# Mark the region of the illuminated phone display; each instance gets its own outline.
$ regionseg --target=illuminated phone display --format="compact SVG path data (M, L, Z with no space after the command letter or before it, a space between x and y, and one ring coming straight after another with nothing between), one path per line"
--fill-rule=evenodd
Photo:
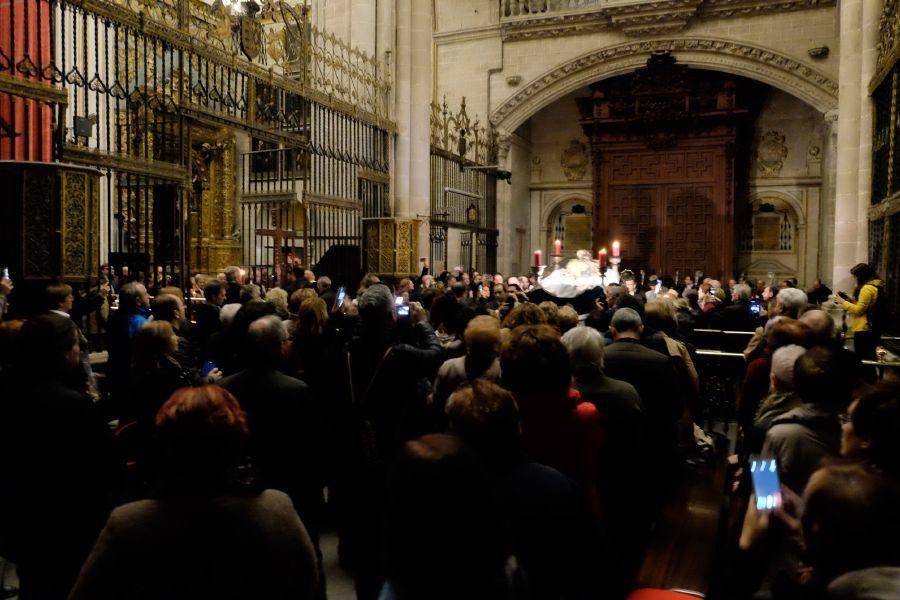
M772 510L782 505L782 495L777 462L776 458L760 457L751 457L750 468L756 499L756 510Z

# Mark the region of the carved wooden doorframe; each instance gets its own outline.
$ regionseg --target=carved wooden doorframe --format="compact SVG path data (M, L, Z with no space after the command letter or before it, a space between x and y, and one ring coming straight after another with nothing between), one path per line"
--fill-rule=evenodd
M620 136L595 135L592 146L594 169L594 249L610 246L614 239L622 243L623 268L655 272L661 268L664 274L691 273L698 269L717 276L731 275L733 268L733 155L734 131L723 126L699 135L682 137L666 148L649 148L645 140L624 139Z

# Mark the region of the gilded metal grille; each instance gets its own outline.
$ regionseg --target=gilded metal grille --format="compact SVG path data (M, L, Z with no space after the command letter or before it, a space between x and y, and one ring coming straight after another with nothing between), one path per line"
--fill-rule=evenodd
M27 0L9 3L0 13L0 159L72 162L97 166L104 171L102 224L110 251L140 255L154 272L160 267L181 281L188 268L213 268L234 247L254 241L256 229L273 229L271 207L258 206L238 243L246 206L236 220L231 202L235 194L296 193L351 214L386 214L388 182L388 139L397 126L390 120L390 81L384 64L310 25L308 5L266 1L257 15L232 15L221 2L210 5L200 0ZM320 244L358 236L359 225L320 215L312 210L317 226L316 255L325 253ZM234 132L250 134L258 154L236 162ZM302 209L292 226L288 209L280 227L306 227ZM202 207L204 197L214 193L222 197L214 212ZM210 190L209 171L220 169L220 189ZM213 133L218 129L232 133L230 140ZM234 182L235 168L241 168L241 181ZM337 228L334 233L322 228L326 222ZM253 250L244 256L259 261ZM295 240L298 251L307 246Z
M892 125L891 112L893 93L893 78L890 78L878 88L873 96L874 110L874 132L872 146L873 159L872 172L872 203L876 203L891 194L891 153Z
M884 254L884 244L885 220L883 219L869 221L869 236L868 253L870 264L879 272Z
M888 330L896 334L900 325L900 274L897 267L900 263L900 213L896 213L890 216L889 227L889 236L887 263L888 269L886 280L888 299L891 304L890 318Z

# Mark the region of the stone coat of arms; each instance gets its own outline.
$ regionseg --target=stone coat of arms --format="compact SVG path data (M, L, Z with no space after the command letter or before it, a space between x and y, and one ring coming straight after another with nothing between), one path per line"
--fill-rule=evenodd
M570 181L579 181L583 179L589 161L586 146L583 142L576 140L572 140L567 148L562 153L561 158L561 162L566 178Z
M757 146L756 158L759 172L765 175L775 175L779 174L783 167L783 161L787 156L788 150L785 144L786 138L785 136L776 131L769 131L763 135Z

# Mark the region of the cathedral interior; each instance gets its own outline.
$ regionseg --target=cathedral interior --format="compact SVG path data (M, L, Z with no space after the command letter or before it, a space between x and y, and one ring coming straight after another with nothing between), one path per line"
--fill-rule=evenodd
M5 4L0 15L0 166L12 192L4 203L0 260L18 280L21 293L54 277L81 284L94 278L101 263L163 272L186 286L190 276L242 264L259 282L275 282L288 257L345 282L363 273L418 274L418 257L429 257L435 271L455 268L517 274L528 272L532 252L560 239L568 250L598 250L620 239L627 268L669 274L703 272L723 277L818 280L836 289L849 283L848 266L868 260L897 289L897 227L896 78L896 2L759 1L623 2L612 6L598 0L311 0L304 3L105 0L32 0Z
M101 264L164 277L187 291L198 274L212 277L239 264L251 280L269 288L284 282L289 264L299 264L354 290L366 272L393 279L419 275L426 258L433 273L456 270L528 276L539 251L549 258L558 240L570 259L581 249L595 256L618 242L623 268L679 278L699 272L722 279L779 281L794 278L804 290L818 281L834 290L853 290L852 265L868 262L885 281L893 331L900 320L900 0L9 0L0 4L0 260L16 287L12 311L25 311L51 280L86 289L98 286ZM672 559L646 577L664 588L689 557ZM702 588L705 574L687 583Z

